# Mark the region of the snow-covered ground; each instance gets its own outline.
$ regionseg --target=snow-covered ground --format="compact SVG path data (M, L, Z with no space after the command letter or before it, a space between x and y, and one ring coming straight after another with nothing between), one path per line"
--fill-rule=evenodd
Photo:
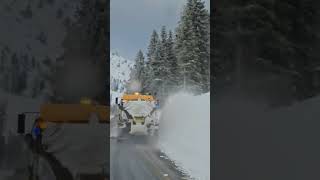
M53 59L62 54L64 50L61 45L65 37L66 31L65 22L68 18L72 23L75 19L75 12L78 5L77 1L63 0L58 0L51 3L44 1L21 1L0 1L1 12L0 15L0 20L3 26L0 30L0 49L7 47L9 48L11 53L17 53L18 56L27 55L29 58L34 57L38 60L44 59L48 56L49 58ZM47 43L43 43L39 40L42 33ZM24 30L22 34L21 28ZM26 14L30 14L27 17Z
M134 63L133 61L129 60L126 59L122 57L115 51L111 51L110 56L111 61L110 66L110 96L111 104L115 104L115 99L116 97L120 97L122 94L126 89L125 85L128 80L129 80L130 76L131 69Z
M183 93L179 93L170 97L162 110L160 123L159 146L162 151L181 168L181 170L188 174L193 178L199 180L210 180L210 93L197 96Z

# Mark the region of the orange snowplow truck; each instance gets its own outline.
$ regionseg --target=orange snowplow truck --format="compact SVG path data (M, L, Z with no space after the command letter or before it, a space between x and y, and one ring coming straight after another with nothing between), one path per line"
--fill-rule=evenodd
M98 115L99 123L110 123L110 106L96 105L88 99L84 99L78 104L43 104L40 108L40 112L25 112L18 115L18 134L25 134L25 118L26 114L33 113L39 113L39 118L34 123L40 127L41 129L45 129L47 127L47 123L89 123L90 115L94 114Z

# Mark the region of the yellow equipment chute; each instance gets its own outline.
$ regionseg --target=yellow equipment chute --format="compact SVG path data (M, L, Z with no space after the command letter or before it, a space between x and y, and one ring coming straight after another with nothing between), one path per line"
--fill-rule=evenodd
M89 121L90 116L92 113L96 113L98 115L100 124L101 123L109 123L110 107L108 106L97 105L87 104L45 104L41 106L40 111L40 118L47 122L60 123L88 123Z
M136 101L140 99L140 100L145 101L155 101L154 97L150 95L144 95L137 93L133 93L135 94L125 94L122 96L122 100L125 101Z

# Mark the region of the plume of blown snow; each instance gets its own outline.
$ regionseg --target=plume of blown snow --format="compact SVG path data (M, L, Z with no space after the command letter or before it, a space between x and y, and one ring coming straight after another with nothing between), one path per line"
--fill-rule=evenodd
M128 85L128 91L131 92L137 92L141 91L141 83L137 80L132 80Z
M178 93L168 98L162 110L161 116L159 136L159 148L183 171L188 174L193 178L197 179L206 180L210 179L210 93L195 96L187 93Z

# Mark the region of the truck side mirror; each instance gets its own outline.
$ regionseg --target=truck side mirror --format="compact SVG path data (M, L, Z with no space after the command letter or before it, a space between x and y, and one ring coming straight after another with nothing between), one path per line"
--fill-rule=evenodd
M18 117L18 126L17 130L19 134L24 134L25 132L25 114L19 114Z
M118 104L118 97L115 98L115 103Z

